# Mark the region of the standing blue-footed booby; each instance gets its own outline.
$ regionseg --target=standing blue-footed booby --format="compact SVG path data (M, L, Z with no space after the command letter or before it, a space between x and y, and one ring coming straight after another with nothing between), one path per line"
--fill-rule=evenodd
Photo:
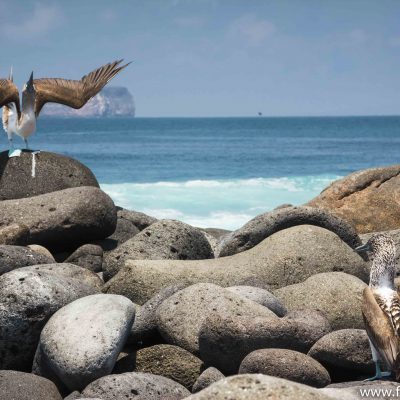
M373 259L370 274L370 279L369 286L364 289L362 303L362 312L370 344L372 355L376 368L376 372L375 376L367 380L373 380L392 375L398 382L400 378L400 298L395 286L394 281L396 270L395 258L396 254L396 248L393 238L386 234L375 234L369 239L367 243L356 248L356 252L371 251L373 255ZM387 369L387 372L381 372L379 361L383 362Z
M0 79L0 108L3 107L3 126L7 134L10 144L10 150L13 146L12 140L14 133L24 139L27 149L28 147L28 137L34 133L36 129L36 121L44 105L49 102L58 103L77 109L81 108L93 97L117 74L129 64L121 65L122 59L103 66L82 77L81 80L70 80L55 78L33 79L33 71L22 91L22 104L20 104L19 92L13 81L12 72L9 79Z

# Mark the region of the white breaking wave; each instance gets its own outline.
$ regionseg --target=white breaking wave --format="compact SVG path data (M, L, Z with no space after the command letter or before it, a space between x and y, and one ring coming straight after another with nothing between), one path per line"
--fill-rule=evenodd
M223 180L192 180L184 182L129 183L111 184L101 184L102 189L111 196L116 204L125 208L143 212L158 218L169 219L177 219L192 225L202 227L215 227L227 229L237 229L258 214L268 211L284 203L299 205L308 201L317 195L338 176L305 176L301 177L262 178Z

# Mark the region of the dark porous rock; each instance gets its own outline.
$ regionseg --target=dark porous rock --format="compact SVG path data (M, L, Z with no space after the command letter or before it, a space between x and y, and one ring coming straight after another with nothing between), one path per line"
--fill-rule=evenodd
M23 267L35 265L40 264L53 263L54 259L44 255L38 253L26 247L21 246L5 245L0 245L0 275L10 271Z
M287 312L285 307L278 298L276 298L273 294L266 290L261 288L249 286L233 286L226 289L237 294L245 297L268 308L272 311L278 316L283 317Z
M332 398L322 392L318 389L302 384L284 379L260 374L242 374L222 379L203 390L186 398L185 400L265 400L269 399L274 400L332 400Z
M88 385L82 392L82 397L99 397L103 400L119 400L123 399L132 400L136 399L145 400L179 400L185 398L190 395L190 392L180 384L162 376L155 375L147 373L129 372L128 373L109 375L99 379Z
M125 295L137 304L142 304L163 288L178 282L182 282L188 285L203 282L213 283L225 287L244 285L257 286L271 290L300 282L315 274L322 272L341 271L354 275L367 282L369 278L369 271L368 264L333 232L319 227L307 225L301 225L277 232L249 250L232 256L206 260L128 260L118 274L106 284L105 288L107 292Z
M338 235L347 245L353 248L361 244L361 242L355 230L350 224L326 211L310 207L286 207L284 208L262 214L256 217L250 221L241 228L225 238L224 242L221 247L220 257L228 256L236 254L252 248L262 241L266 238L281 230L300 225L314 225L331 231Z
M42 329L51 315L64 306L78 298L99 292L99 288L90 284L87 274L93 274L95 279L99 279L95 274L80 267L66 264L59 264L57 269L49 265L25 267L14 270L0 276L0 369L12 369L30 371L32 367L32 362Z
M227 316L244 315L256 317L261 316L278 319L274 313L267 308L262 306L243 297L235 294L217 285L206 283L200 283L188 287L174 294L166 299L158 308L156 312L158 329L163 338L170 344L179 346L195 354L199 353L199 345L198 341L200 329L203 323L209 315Z
M351 328L358 329L362 329L364 324L361 312L362 292L366 285L363 281L352 275L341 272L330 272L317 274L300 283L282 288L275 291L274 293L285 305L290 310L302 308L310 308L319 310L325 314L334 330Z
M37 376L33 374L10 370L0 370L0 400L62 400L62 397L53 382L42 377Z
M308 354L325 366L330 373L332 380L336 381L343 380L356 380L365 375L370 376L374 375L374 363L372 359L368 338L366 331L361 329L343 329L329 333L321 338L313 345Z
M62 190L33 197L16 200L8 200L0 202L0 219L3 225L8 225L19 222L23 215L23 223L30 229L29 244L39 244L51 250L61 251L65 249L72 248L91 241L104 238L112 234L115 230L117 217L114 204L110 197L98 188L92 187L79 187Z
M341 179L334 182L328 187L318 196L310 201L307 205L330 211L342 218L354 226L359 233L373 232L391 230L400 228L400 205L398 201L400 194L400 165L393 166L367 169L355 172Z
M191 391L193 385L200 374L202 366L202 361L191 353L177 346L162 344L141 349L134 353L128 355L118 361L113 373L132 372L130 371L150 373L166 377L179 383Z
M210 245L203 232L198 229L184 223L172 220L162 220L151 225L147 228L106 255L105 260L105 265L104 276L106 280L112 278L120 269L128 259L136 260L141 260L145 259L154 260L170 259L177 260L196 260L213 258L213 253Z
M0 244L5 245L16 245L23 246L27 245L29 236L29 230L27 226L21 223L13 223L9 225L2 226L2 222L0 225Z
M46 152L42 152L34 155L30 152L23 151L20 157L8 158L8 152L0 152L0 169L2 172L0 179L0 200L8 200L24 198L36 196L65 189L84 186L90 186L99 187L97 180L91 171L85 166L78 161L63 155Z
M42 330L32 369L34 373L48 378L57 383L61 383L60 387L66 387L71 391L84 389L88 384L101 377L108 375L112 372L118 356L125 343L133 322L135 313L135 306L130 300L122 296L102 294L96 294L78 299L60 309L51 317Z
M326 319L319 313L314 314L316 321L312 321L312 312L310 311L305 318L288 315L282 318L238 316L223 317L219 315L212 315L205 320L200 329L199 336L199 347L200 357L206 365L218 368L222 373L229 375L237 373L241 362L252 351L265 348L285 348L306 353L315 342L330 331L330 327Z
M115 231L112 235L107 238L97 242L103 249L103 250L108 252L113 250L123 243L132 238L142 230L146 228L158 220L145 214L139 212L126 210L120 207L116 207L117 211L117 225Z
M158 293L150 299L137 311L134 323L132 327L131 333L128 339L128 343L132 344L143 343L158 343L163 341L157 329L157 322L156 311L160 304L169 297L178 291L183 289L188 285L177 283L175 284L164 288Z
M94 272L100 272L102 268L103 260L103 249L98 245L91 244L87 244L80 247L68 257L65 261L67 263L71 263L82 267L90 270Z
M204 389L214 383L220 380L225 378L225 376L217 369L213 367L208 368L202 372L194 384L192 388L192 393L196 393Z
M254 351L245 357L242 362L239 369L239 374L246 374L261 373L267 375L274 376L320 388L324 387L330 383L330 377L328 371L318 362L312 358L302 353L296 351L284 349L262 349Z
M156 218L152 217L141 212L130 210L125 209L121 207L117 207L118 218L123 219L130 222L134 225L141 231L145 229L158 221Z

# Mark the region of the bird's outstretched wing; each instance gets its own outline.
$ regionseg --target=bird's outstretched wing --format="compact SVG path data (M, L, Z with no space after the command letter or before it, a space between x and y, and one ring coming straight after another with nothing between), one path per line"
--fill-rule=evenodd
M382 359L390 370L395 369L395 363L400 351L400 332L398 320L398 305L400 301L399 296L393 301L394 305L391 310L384 305L382 299L378 296L367 286L363 292L363 297L362 312L367 333L369 338L378 352Z
M36 116L38 116L43 106L48 102L59 103L77 109L82 107L94 96L117 74L123 69L131 63L120 65L123 60L119 60L105 65L93 71L86 75L80 80L69 80L57 78L52 78L36 79L33 81L36 92L35 111Z
M4 79L0 78L0 108L14 102L19 113L20 108L20 104L19 95L18 89L11 79Z

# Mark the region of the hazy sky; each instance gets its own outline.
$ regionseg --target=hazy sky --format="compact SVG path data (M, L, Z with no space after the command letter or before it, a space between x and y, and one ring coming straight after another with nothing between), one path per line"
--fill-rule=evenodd
M7 76L10 65L14 64L15 78L19 85L26 80L32 68L37 76L76 78L109 61L119 58L134 61L132 65L113 81L114 85L128 86L135 98L138 116L251 116L260 111L269 116L294 115L331 115L400 114L400 1L396 0L204 0L116 0L18 1L0 0L0 20L1 46L0 73Z

